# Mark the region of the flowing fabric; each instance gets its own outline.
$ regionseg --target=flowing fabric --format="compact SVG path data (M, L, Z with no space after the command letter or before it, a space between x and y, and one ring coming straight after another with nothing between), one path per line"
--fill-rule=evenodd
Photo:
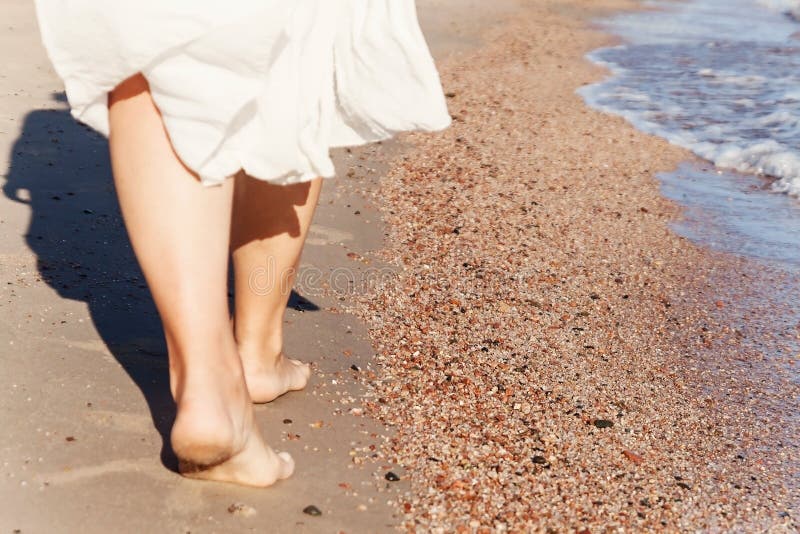
M73 116L105 135L109 133L107 94L122 81L138 72L143 73L177 156L208 185L219 184L242 169L251 176L275 183L286 184L335 175L328 149L377 141L408 130L437 131L451 124L439 77L419 26L414 0L146 0L137 2L114 0L35 0L42 38L55 70L63 80Z

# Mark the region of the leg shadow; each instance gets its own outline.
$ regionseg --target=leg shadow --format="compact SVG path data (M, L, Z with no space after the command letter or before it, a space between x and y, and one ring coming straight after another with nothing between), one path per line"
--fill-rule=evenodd
M34 110L26 116L21 134L15 142L3 192L9 199L29 205L31 212L25 241L37 257L37 266L42 280L55 289L62 298L86 302L96 330L113 355L144 395L154 424L162 439L161 460L165 467L177 472L177 461L169 444L169 435L175 416L175 406L170 392L167 353L159 317L127 236L114 188L106 138L73 120L67 109ZM319 307L293 291L289 305L298 311L317 311ZM53 96L57 101L66 102L63 92Z
M144 395L155 426L162 438L161 462L170 469L176 470L177 462L169 446L169 434L176 410L169 389L166 349L158 315L130 245L120 213L111 175L107 142L104 137L77 123L66 109L32 111L26 116L21 135L15 142L3 192L10 199L28 204L30 208L30 223L25 236L27 244L37 257L37 266L42 279L64 298L86 302L97 332L115 357ZM54 95L55 100L65 101L63 93Z

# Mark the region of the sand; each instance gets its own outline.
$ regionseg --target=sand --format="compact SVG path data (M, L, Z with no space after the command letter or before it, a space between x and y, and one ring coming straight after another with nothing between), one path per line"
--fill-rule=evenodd
M115 198L105 140L76 123L67 112L60 83L41 48L31 1L15 0L0 5L0 64L0 185L0 411L0 532L158 533L255 532L389 532L398 521L387 501L406 481L389 482L382 478L394 465L354 462L355 448L368 447L386 428L354 411L363 392L352 367L368 369L373 352L364 327L356 318L329 310L339 301L325 298L312 288L293 298L286 319L286 353L313 363L315 372L309 388L256 408L256 419L270 445L290 452L297 461L296 476L266 491L187 480L175 473L176 461L166 445L174 410L168 386L165 348L156 312L129 244ZM350 264L347 252L380 246L380 231L359 198L328 183L303 258L303 265L327 270ZM352 156L340 150L335 159L344 179ZM307 506L315 506L322 515L303 513ZM380 494L374 487L378 479L385 483Z
M605 74L582 59L583 53L611 39L586 27L589 17L634 4L607 0L524 1L427 0L419 2L422 21L440 66L455 125L439 135L406 135L400 141L336 154L339 179L327 185L303 261L297 296L287 316L287 353L313 361L316 373L307 393L293 393L256 412L269 443L296 456L296 476L267 491L182 480L164 443L173 412L166 381L165 353L155 311L130 250L113 193L105 141L72 122L59 98L60 84L43 55L29 2L4 3L0 41L0 166L5 170L0 201L0 391L0 405L5 431L0 441L0 530L28 532L369 532L536 531L796 529L797 491L786 485L796 474L797 384L790 381L795 355L774 361L764 356L764 346L783 347L784 339L750 319L775 308L759 288L769 277L760 266L697 248L669 230L681 211L660 197L654 174L690 156L634 130L622 121L587 109L573 90ZM783 336L797 335L796 325L786 325ZM302 512L313 504L321 516Z
M386 248L374 257L395 267L397 278L364 294L353 309L368 321L380 368L369 384L368 412L397 430L383 454L402 465L412 487L397 503L407 530L444 532L650 530L792 530L797 528L797 381L790 368L797 353L771 360L767 356L790 346L750 318L768 315L771 303L747 297L762 297L767 267L698 248L671 231L668 224L681 216L678 207L662 198L653 174L691 156L659 139L640 134L622 120L586 108L574 90L605 74L582 59L585 52L612 40L586 26L587 17L629 4L573 0L563 2L527 1L507 24L485 34L485 46L446 61L441 68L455 125L442 135L409 135L403 139L410 147L395 162L375 198L388 225ZM787 335L797 337L797 325L788 325Z

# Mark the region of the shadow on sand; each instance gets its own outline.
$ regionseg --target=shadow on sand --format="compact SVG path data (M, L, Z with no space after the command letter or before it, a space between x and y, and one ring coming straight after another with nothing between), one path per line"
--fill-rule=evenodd
M169 389L166 348L158 315L130 245L121 216L113 184L106 138L73 120L66 108L59 109L34 110L26 116L21 135L15 142L3 191L9 199L30 205L30 223L25 236L27 244L37 257L37 265L41 278L64 298L85 302L97 332L113 355L144 395L155 427L162 437L161 461L170 470L177 470L177 462L169 445L169 434L176 410ZM292 291L289 306L297 310L314 311L320 308ZM52 97L62 103L67 102L62 92Z

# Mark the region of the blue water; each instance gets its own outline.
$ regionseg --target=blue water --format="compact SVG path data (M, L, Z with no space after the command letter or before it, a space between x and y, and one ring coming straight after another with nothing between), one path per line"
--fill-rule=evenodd
M646 3L647 10L627 13L599 22L604 28L623 37L623 44L594 51L588 58L609 68L613 75L603 82L584 87L579 92L591 106L626 118L638 128L690 150L710 163L701 165L687 165L661 177L665 194L685 205L687 218L678 228L682 234L715 248L764 260L800 272L800 22L800 0L691 0L680 2L659 0Z
M761 277L740 272L743 285L719 287L719 293L728 297L725 314L732 328L747 332L736 346L746 354L762 354L766 359L748 361L750 375L766 391L772 391L776 402L764 404L767 418L780 418L787 433L775 442L797 448L798 400L784 389L786 383L800 384L800 376L794 364L800 349L800 251L800 0L660 0L646 3L648 10L623 14L601 22L606 29L623 37L623 44L594 51L588 58L609 68L613 74L601 83L583 87L579 92L593 107L627 118L635 127L688 149L700 156L659 177L664 195L682 205L684 217L672 225L677 232L705 246L749 258L761 271ZM797 458L786 456L790 471L797 468ZM791 487L796 488L796 477L789 476Z
M717 171L710 165L686 163L673 172L660 174L663 195L683 205L685 218L672 225L680 234L715 249L765 261L794 272L800 273L800 201L787 195L776 195L767 182L750 175Z

